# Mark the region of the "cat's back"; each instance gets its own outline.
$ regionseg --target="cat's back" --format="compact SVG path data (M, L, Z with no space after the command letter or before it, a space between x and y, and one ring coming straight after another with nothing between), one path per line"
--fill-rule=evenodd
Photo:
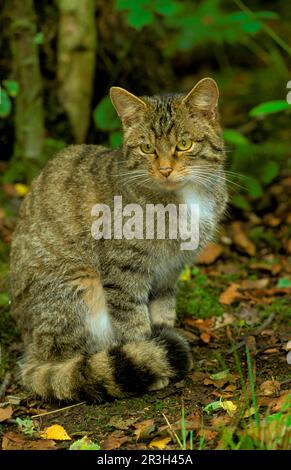
M84 238L84 231L89 237L91 226L91 210L100 193L105 192L103 172L110 163L110 157L111 151L102 146L86 145L76 145L68 147L61 151L47 163L36 179L32 182L30 190L21 206L17 226L13 235L11 251L11 267L12 277L15 270L18 278L22 268L28 270L30 266L35 267L45 263L51 264L58 259L72 256L74 246L78 248L77 253L80 252L81 242Z

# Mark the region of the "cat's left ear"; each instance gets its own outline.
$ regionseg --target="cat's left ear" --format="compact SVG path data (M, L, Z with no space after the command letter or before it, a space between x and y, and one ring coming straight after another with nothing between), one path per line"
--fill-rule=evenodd
M216 114L216 110L219 96L219 92L218 87L215 81L211 78L207 77L199 81L185 97L183 98L182 103L191 108L195 109L200 110L206 114L210 118L214 118Z
M119 87L110 87L110 97L113 105L122 121L126 125L130 125L131 120L136 118L139 114L143 113L146 109L146 103L141 99L124 89Z

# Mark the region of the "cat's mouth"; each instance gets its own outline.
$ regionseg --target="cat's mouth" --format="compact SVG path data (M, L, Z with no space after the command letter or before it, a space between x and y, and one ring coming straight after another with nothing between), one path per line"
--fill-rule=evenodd
M160 187L166 190L173 190L181 188L187 181L187 179L185 178L175 178L169 177L167 178L155 178L155 181L158 183L159 187Z

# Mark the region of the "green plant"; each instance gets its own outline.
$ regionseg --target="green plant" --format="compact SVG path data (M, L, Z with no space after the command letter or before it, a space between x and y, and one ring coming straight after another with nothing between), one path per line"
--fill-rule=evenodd
M34 426L34 424L32 420L28 418L20 419L22 418L16 418L16 422L22 432L27 435L32 436L37 432Z

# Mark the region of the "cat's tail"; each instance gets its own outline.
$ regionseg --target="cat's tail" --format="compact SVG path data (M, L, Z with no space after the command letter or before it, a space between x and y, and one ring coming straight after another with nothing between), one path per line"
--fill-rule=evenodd
M190 370L192 363L190 348L186 340L172 328L164 326L154 326L151 339L138 342L132 342L115 346L108 350L91 355L79 355L61 362L52 362L40 363L33 359L27 360L22 367L22 376L24 385L34 393L46 399L50 398L69 401L88 397L98 400L103 397L122 397L141 394L147 391L159 389L167 385L171 379L177 379L182 377Z

